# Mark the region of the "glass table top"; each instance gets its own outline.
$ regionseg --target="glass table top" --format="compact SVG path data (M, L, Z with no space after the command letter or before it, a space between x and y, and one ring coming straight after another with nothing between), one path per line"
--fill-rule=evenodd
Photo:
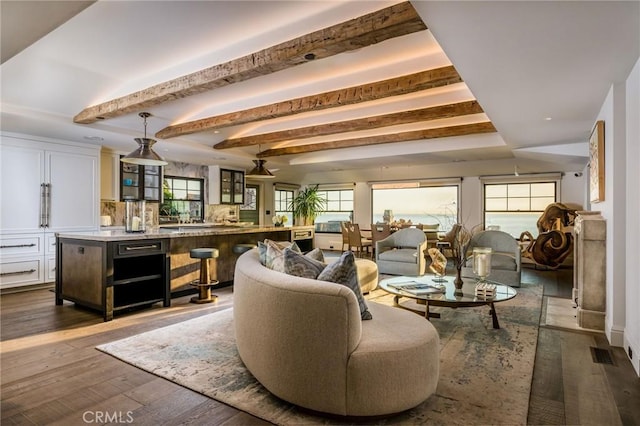
M453 282L456 277L446 276L442 278L442 282L436 281L434 275L424 275L422 276L401 276L380 280L379 287L388 292L398 296L405 297L432 302L438 302L449 305L462 304L468 305L477 304L484 304L503 301L511 299L516 296L517 292L514 288L488 279L483 282L496 285L494 295L490 297L476 295L476 286L480 280L473 278L465 277L462 291L456 291L455 286ZM416 286L416 290L411 288Z

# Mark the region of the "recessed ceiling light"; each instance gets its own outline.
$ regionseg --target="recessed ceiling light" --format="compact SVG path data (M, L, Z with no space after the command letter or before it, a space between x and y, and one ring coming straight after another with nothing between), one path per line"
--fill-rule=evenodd
M551 121L552 119L552 117L545 117L546 122L547 121Z
M221 132L218 130L214 130L213 134L214 132L214 134L218 134Z

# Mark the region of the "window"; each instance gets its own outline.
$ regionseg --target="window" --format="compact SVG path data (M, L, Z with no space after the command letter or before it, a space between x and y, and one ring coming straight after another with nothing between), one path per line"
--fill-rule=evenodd
M353 221L354 199L354 193L353 189L338 189L336 190L319 190L318 195L327 200L324 212L317 216L315 221L316 227L316 231L321 232L330 232L341 233L339 222L346 221Z
M286 189L275 189L274 196L274 214L279 216L284 215L287 217L287 224L293 224L293 215L292 210L289 209L294 196L294 191Z
M204 179L196 178L188 178L172 176L165 176L163 183L163 202L160 207L160 222L167 223L203 221L204 215L204 204L203 200L204 188Z
M518 239L523 231L529 231L533 236L537 236L537 221L543 212L546 206L556 201L556 182L520 182L516 183L484 184L484 202L485 228L496 226Z
M447 232L458 220L458 207L459 185L440 185L409 188L372 189L372 223L383 222L383 217L385 210L391 210L393 217L392 221L409 220L414 224L439 224L438 232Z

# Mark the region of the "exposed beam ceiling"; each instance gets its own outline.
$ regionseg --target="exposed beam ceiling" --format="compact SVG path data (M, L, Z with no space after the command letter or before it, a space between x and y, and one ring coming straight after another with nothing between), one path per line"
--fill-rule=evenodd
M199 132L215 130L236 125L289 116L297 114L376 100L449 85L462 82L461 78L453 66L448 66L390 79L303 97L226 114L169 126L156 133L156 138L165 139ZM227 147L215 145L218 149Z
M438 138L496 132L495 128L491 122L476 123L456 126L443 127L414 131L402 132L357 138L311 144L299 145L290 147L269 149L258 153L257 157L260 158L314 152L333 149L359 147L380 144L403 142L407 141Z
M325 58L381 42L388 39L425 30L426 26L409 2L404 2L279 44L239 58L198 71L103 103L86 108L74 117L74 123L89 124L99 120L117 117L167 102L201 93L231 84L280 71L311 61Z
M415 110L414 110L350 120L283 131L226 140L215 145L214 148L219 149L249 146L299 139L378 128L402 124L455 117L484 112L476 100Z
M414 176L433 177L513 173L514 163L522 170L580 172L588 160L588 150L584 147L607 93L614 82L623 82L635 64L639 53L638 2L489 2L412 1L412 5L428 29L386 39L381 42L223 86L188 97L179 98L106 120L80 125L73 122L74 115L89 107L223 64L400 4L403 0L302 0L290 2L272 0L164 1L150 2L122 1L96 1L54 30L35 31L34 21L51 25L59 12L78 12L71 1L1 1L2 57L7 43L29 46L1 64L2 94L2 132L97 145L118 153L131 152L142 129L138 114L142 110L152 113L149 130L158 135L157 151L172 162L242 169L250 165L258 151L446 127L490 121L499 132L381 144L331 150L270 157L270 168L277 168L280 182L330 182L403 178ZM216 143L340 123L477 100L484 113L327 134L222 150L212 148ZM350 104L343 103L350 95L344 88L362 87L362 95L369 96L370 85L449 66L457 79L454 84L394 94L379 86L373 98ZM208 125L181 133L180 125L203 119ZM326 109L324 94L334 92L339 101ZM175 136L165 136L160 129L176 130ZM294 103L308 100L303 109ZM543 38L538 30L544 22ZM605 26L606 32L592 31ZM556 154L556 145L565 148Z

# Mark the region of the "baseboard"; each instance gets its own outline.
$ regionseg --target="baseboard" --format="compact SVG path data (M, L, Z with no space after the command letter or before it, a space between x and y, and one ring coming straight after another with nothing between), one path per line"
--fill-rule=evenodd
M45 283L23 286L13 287L2 289L0 289L0 295L16 293L44 289L55 289L55 282L48 282L50 283Z
M625 339L625 335L624 330L614 328L612 325L608 324L607 323L605 332L610 345L620 347L624 347Z

